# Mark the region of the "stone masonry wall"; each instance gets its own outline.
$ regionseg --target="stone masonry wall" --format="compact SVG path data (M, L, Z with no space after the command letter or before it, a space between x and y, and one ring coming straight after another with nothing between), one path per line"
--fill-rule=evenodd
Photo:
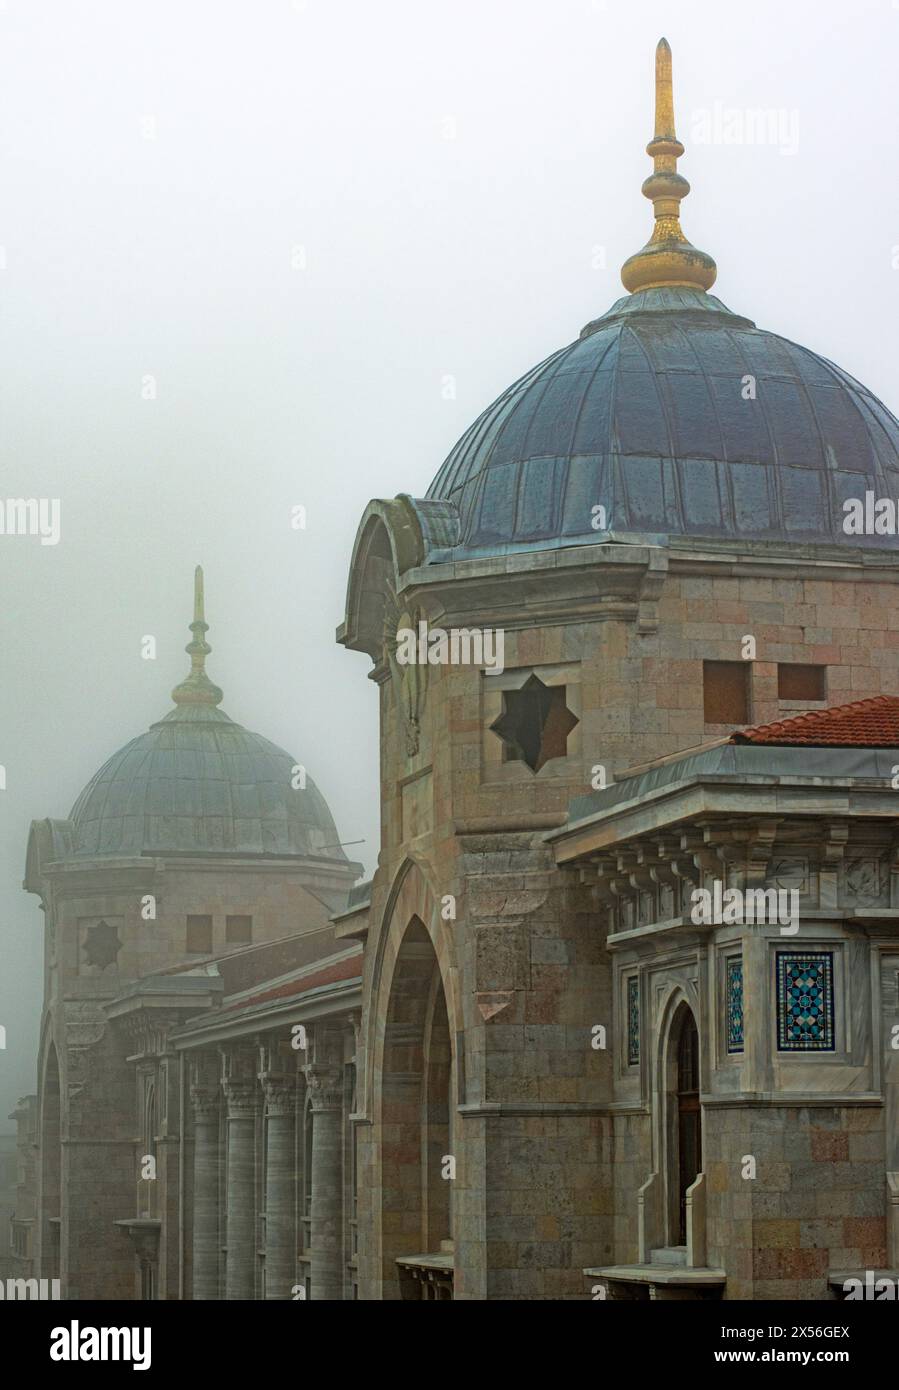
M707 1197L709 1264L728 1270L728 1299L821 1299L827 1297L827 1270L877 1269L886 1266L884 1199L884 1114L879 1107L816 1107L724 1108L715 1106L705 1109L703 1138L708 1191ZM756 1179L741 1177L743 1155L752 1155L757 1162Z

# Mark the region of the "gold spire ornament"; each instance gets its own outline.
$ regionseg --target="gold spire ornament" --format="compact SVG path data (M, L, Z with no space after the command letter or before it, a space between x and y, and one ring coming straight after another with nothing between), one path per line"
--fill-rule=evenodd
M645 247L626 261L620 274L626 289L632 293L646 289L667 286L684 286L707 290L714 284L717 274L716 262L707 254L694 248L684 236L679 219L680 202L690 191L690 184L677 170L677 160L684 152L684 147L675 135L671 48L663 37L656 48L655 79L655 135L646 148L654 163L654 171L642 185L642 193L653 202L655 224L652 236Z
M223 698L223 691L210 681L205 670L205 659L212 649L204 638L209 626L205 621L204 602L204 585L202 568L198 565L195 570L194 589L194 618L190 626L193 637L184 650L191 656L191 670L186 679L172 691L172 697L177 705L202 705L217 706Z

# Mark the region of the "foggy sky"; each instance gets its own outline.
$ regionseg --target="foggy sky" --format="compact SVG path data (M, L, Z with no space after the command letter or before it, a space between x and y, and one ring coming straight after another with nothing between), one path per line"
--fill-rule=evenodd
M370 661L334 645L356 525L370 497L424 492L450 447L480 410L522 372L574 337L622 293L617 269L650 235L652 209L638 191L651 166L653 48L663 32L673 45L676 111L692 193L682 208L685 235L719 262L717 293L730 308L835 360L898 410L899 198L896 164L899 7L894 0L757 0L749 7L715 0L460 0L442 5L419 0L144 0L0 0L0 497L59 497L63 538L54 548L29 537L0 537L0 756L8 782L0 797L0 1015L8 1045L0 1055L0 1133L18 1096L33 1090L41 998L42 914L21 888L29 820L67 816L80 789L111 753L170 709L170 688L186 674L193 565L205 565L211 678L225 690L224 710L302 760L330 803L341 836L372 873L378 849L376 689L365 678ZM717 106L794 113L799 147L695 143L696 116ZM141 637L156 636L158 659L141 660ZM291 508L307 507L307 530L291 530ZM157 399L141 398L145 376L156 378Z

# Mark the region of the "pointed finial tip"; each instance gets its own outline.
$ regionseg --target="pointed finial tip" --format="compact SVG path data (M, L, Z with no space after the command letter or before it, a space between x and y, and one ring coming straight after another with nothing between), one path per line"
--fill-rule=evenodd
M676 136L673 95L671 49L666 38L662 37L657 44L655 71L655 133L646 150L653 160L653 172L644 182L642 191L653 203L655 222L653 234L645 247L625 262L621 274L625 288L632 292L665 286L684 286L708 291L714 282L717 274L714 259L690 245L683 233L679 219L680 203L690 190L690 184L677 171L677 162L685 149Z
M222 699L222 691L208 679L205 669L205 659L212 649L204 638L209 625L205 621L204 582L202 565L196 565L194 576L194 616L190 627L192 639L185 649L191 658L191 670L188 676L172 693L176 704L196 704L217 705Z
M202 621L205 619L204 582L203 570L201 565L195 566L194 583L194 621Z

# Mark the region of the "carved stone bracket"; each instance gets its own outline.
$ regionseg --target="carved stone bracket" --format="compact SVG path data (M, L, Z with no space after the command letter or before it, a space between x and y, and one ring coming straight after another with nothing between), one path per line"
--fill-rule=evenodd
M751 837L747 846L747 864L746 868L747 886L763 886L768 875L773 848L780 824L780 818L773 818L756 822L752 827Z

